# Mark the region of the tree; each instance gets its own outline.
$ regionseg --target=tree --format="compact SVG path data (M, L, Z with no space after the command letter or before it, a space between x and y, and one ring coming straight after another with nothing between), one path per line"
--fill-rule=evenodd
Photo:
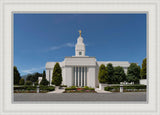
M131 63L129 67L128 66L127 76L127 80L128 82L132 82L139 83L140 75L140 66L139 66L135 63Z
M49 81L47 81L45 71L43 71L42 79L40 83L40 85L48 85L49 83Z
M118 66L114 68L114 76L115 80L114 83L118 83L119 85L120 82L124 82L126 79L126 77L123 67Z
M19 85L24 85L25 81L22 77L19 82Z
M26 80L25 85L32 85L32 82L31 81L27 81Z
M108 65L107 63L106 72L107 70L106 79L107 83L113 83L115 81L114 74L114 68L110 62Z
M98 79L100 83L106 83L107 82L106 77L106 73L107 75L106 69L104 64L101 64L100 68L99 66L99 70Z
M147 59L145 58L142 63L142 68L140 73L141 79L146 79L147 69Z
M14 66L14 85L18 85L19 83L20 78L21 80L20 74L16 66Z
M57 85L55 86L60 86L62 82L62 71L60 66L59 63L56 63L53 70L52 79L52 84Z
M37 78L43 75L42 74L37 72L36 73L30 74L28 74L26 80L30 81L35 82L39 79Z

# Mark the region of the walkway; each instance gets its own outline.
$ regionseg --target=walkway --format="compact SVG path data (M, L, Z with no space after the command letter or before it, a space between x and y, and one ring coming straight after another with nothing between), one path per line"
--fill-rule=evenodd
M47 92L50 93L63 93L65 90L66 89L62 87L60 90L57 86L55 89L55 91Z
M146 101L146 92L127 92L125 93L15 93L14 96L14 101L16 102L25 101L29 101L31 103L33 101L50 101L48 102L57 101L104 101L102 102L109 101L135 101L133 102L138 101L136 102L144 101L142 102ZM25 102L20 102L23 103Z

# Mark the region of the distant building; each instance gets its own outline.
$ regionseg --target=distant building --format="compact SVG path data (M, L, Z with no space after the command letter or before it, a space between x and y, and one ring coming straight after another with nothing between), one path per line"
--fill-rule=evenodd
M108 63L112 63L113 66L119 66L123 67L125 72L127 72L127 68L129 67L130 63L127 61L96 61L96 58L94 57L90 57L85 55L85 44L83 43L83 39L81 36L81 32L80 30L80 35L77 40L77 44L75 46L75 56L67 57L65 57L64 61L60 62L59 63L62 69L62 75L63 79L62 83L63 85L72 86L77 86L81 87L86 86L92 87L94 88L99 85L98 79L98 75L99 67L101 64L107 65ZM50 83L51 85L52 79L52 74L54 66L57 63L55 62L47 62L46 65L46 77L47 79Z

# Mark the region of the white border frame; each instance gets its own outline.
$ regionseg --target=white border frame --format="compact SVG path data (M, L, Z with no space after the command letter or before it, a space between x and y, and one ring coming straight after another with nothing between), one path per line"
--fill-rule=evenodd
M160 114L160 112L158 108L160 104L159 86L160 82L158 76L160 76L160 72L157 71L160 69L160 40L158 39L159 35L158 31L160 26L159 23L159 6L160 2L157 0L145 0L141 1L129 0L128 1L124 0L113 1L111 0L105 1L85 0L86 1L80 0L75 1L73 0L69 0L65 1L61 0L51 0L53 1L47 0L42 0L38 1L34 0L2 0L0 3L0 18L1 25L0 32L0 47L1 58L0 63L3 65L0 65L1 69L0 70L0 114L32 114L83 114L115 114L122 115L131 114L137 115L142 114L151 114L156 115ZM99 103L95 104L90 103L86 104L79 103L69 104L55 104L57 103L49 104L51 103L45 104L28 104L30 103L24 104L16 104L12 103L11 96L11 91L12 93L11 86L12 66L13 59L12 58L13 41L12 36L12 13L17 11L35 12L49 12L53 11L58 12L56 11L64 12L62 11L69 12L74 12L78 13L83 12L119 12L117 13L124 12L148 12L149 16L148 27L149 25L148 32L148 59L149 57L148 64L148 69L149 83L148 87L149 91L148 99L149 99L148 103L138 104L137 103L131 104L124 103L119 104L109 103L111 104Z

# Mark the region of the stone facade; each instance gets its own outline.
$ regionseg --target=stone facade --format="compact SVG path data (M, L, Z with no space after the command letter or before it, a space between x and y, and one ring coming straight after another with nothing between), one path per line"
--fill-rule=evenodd
M98 79L98 75L99 67L101 64L107 65L108 63L112 63L115 68L115 66L119 66L123 67L125 72L127 72L127 68L129 67L130 63L126 61L96 61L96 58L94 57L85 56L85 44L83 43L83 39L80 33L80 35L77 40L77 43L75 47L75 56L67 57L65 57L64 61L60 62L59 63L62 69L62 75L63 79L62 83L63 85L72 86L77 86L81 87L86 86L92 87L94 88L99 85ZM54 66L57 63L55 62L47 62L46 65L46 77L47 79L50 83L51 85L52 78L52 74Z

